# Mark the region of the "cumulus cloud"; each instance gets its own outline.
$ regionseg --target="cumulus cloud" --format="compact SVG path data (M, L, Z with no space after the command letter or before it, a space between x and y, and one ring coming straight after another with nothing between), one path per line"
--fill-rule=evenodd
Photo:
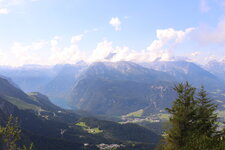
M208 12L210 9L210 7L207 0L200 0L200 11L204 13Z
M74 64L79 61L82 60L87 61L88 55L87 56L85 52L82 52L79 46L80 41L82 40L85 35L85 33L77 35L73 36L72 36L68 39L63 39L63 37L59 36L54 36L52 39L43 41L33 42L29 44L25 44L20 42L14 42L11 47L3 51L4 50L0 48L0 65L20 66L26 64L36 64L45 65L66 64ZM64 40L69 40L69 44L65 45L66 41ZM7 57L6 55L2 54L7 54Z
M110 19L112 20L109 21L109 24L113 26L113 27L116 31L120 31L121 29L121 22L119 18L118 17L114 17Z
M149 62L157 60L168 61L168 60L172 60L173 58L171 50L178 44L184 41L187 36L190 32L194 30L194 28L189 28L183 31L179 30L175 30L171 28L167 29L161 30L156 30L156 35L157 39L152 42L146 49L137 51L129 49L129 47L125 46L120 46L114 47L112 42L106 41L101 42L97 44L97 46L93 51L93 53L89 60L90 62L97 61L126 61L145 62Z
M149 61L153 61L157 59L159 59L165 61L172 59L171 52L172 49L178 44L184 41L188 34L194 30L194 28L188 28L184 31L178 30L172 29L174 28L168 28L170 29L157 30L156 33L157 40L155 40L147 47L148 57Z
M135 61L142 60L144 55L140 52L129 49L129 47L125 46L113 46L113 42L104 40L106 41L99 42L96 47L93 51L91 56L88 60L89 62L102 61L110 61L114 62L119 61Z
M34 42L30 44L24 44L20 42L14 42L10 49L9 49L7 53L6 52L2 53L0 49L0 65L5 65L5 64L13 66L20 66L26 64L36 64L45 65L66 64L73 64L80 60L84 60L85 59L85 55L81 52L79 47L79 43L82 39L83 35L75 35L77 36L72 36L70 39L70 44L66 46L61 46L60 43L62 39L62 37L56 36L52 38L52 39L48 41L44 41ZM6 56L2 54L9 54L9 56Z
M19 42L15 42L12 46L10 50L10 56L7 62L14 62L10 64L16 65L31 64L53 65L56 64L74 64L79 61L82 60L89 62L104 61L110 61L114 62L119 61L147 62L158 60L166 61L173 60L174 54L172 50L179 44L183 42L189 34L191 32L195 29L189 28L185 30L177 30L170 28L168 29L160 29L156 31L156 40L152 41L145 49L141 50L135 50L131 49L127 46L115 46L112 41L104 41L97 43L96 48L94 48L92 52L88 54L83 52L82 51L79 46L80 41L82 40L85 34L76 35L71 37L69 45L63 47L63 38L58 36L53 37L51 40L44 41L34 42L30 44L24 44ZM0 59L4 57L0 55ZM2 60L0 63L2 64Z
M196 35L197 40L202 44L225 44L225 19L221 19L223 20L220 20L216 27L212 28L213 27L203 26L199 27L195 35Z
M29 63L29 64L36 63L40 63L38 56L39 58L39 56L35 54L40 50L43 49L49 43L46 41L40 41L38 42L34 42L29 45L26 45L19 42L16 42L12 45L11 50L12 56L16 61L14 65L21 65Z
M71 38L70 46L66 47L62 47L62 48L58 46L58 43L60 39L60 37L54 37L51 41L51 53L50 60L49 64L67 64L65 63L73 64L80 60L84 59L84 54L81 53L78 43L82 40L83 35L76 35Z
M112 42L104 41L99 43L98 42L97 46L93 51L93 53L90 59L88 60L92 62L95 61L100 61L105 60L107 56L111 53L113 53L114 50L112 46Z

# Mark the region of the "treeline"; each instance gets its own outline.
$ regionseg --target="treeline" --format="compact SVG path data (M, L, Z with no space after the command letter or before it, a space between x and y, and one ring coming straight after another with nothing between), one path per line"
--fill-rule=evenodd
M185 83L181 83L175 86L174 90L176 91L177 95L177 99L173 103L172 107L167 109L171 116L169 121L169 125L168 130L164 133L163 138L157 149L160 150L225 150L225 129L221 130L217 130L219 129L218 121L218 117L216 113L217 105L213 104L212 100L208 96L207 92L202 87L198 92L195 87L191 86L188 82Z

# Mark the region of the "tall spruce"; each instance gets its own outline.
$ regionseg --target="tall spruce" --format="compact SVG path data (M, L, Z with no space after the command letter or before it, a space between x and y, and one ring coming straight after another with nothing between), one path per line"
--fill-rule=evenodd
M194 96L196 89L193 87L187 82L185 84L181 83L177 85L176 85L174 89L177 93L178 98L175 100L171 109L167 108L167 111L171 114L170 121L171 125L170 129L166 132L165 144L165 148L163 149L170 150L179 150L184 146L186 142L186 138L190 136L193 130L193 116L195 115L196 111L195 107L196 103L194 99Z
M207 92L205 91L203 85L198 93L198 95L196 98L196 105L197 109L195 118L196 120L196 124L195 122L196 128L196 132L198 132L198 134L210 137L215 136L217 131L218 125L216 122L217 122L218 118L216 113L215 112L217 108L217 105L212 103L212 101L208 96Z
M196 98L195 95L196 89L187 82L185 83L181 83L176 85L174 89L177 93L178 98L174 102L171 109L167 108L168 111L171 115L169 122L170 122L170 128L166 132L163 142L159 147L160 150L219 150L225 150L225 131L218 131L217 119L218 119L217 115L215 112L217 107L208 96L207 92L206 92L202 86L199 92L198 92Z

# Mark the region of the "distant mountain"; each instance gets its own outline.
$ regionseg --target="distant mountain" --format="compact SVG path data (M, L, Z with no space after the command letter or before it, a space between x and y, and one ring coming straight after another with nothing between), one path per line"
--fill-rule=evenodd
M69 97L69 95L72 90L72 88L76 81L80 73L86 66L86 64L81 63L74 65L62 65L60 71L58 71L57 75L53 78L46 84L42 86L39 91L40 91L45 94L57 104L60 106L66 105L65 104Z
M168 61L170 62L162 61L157 61L152 63L147 63L141 64L144 66L148 68L153 69L160 71L165 72L169 74L175 78L177 82L181 82L188 81L193 85L197 87L199 87L202 85L204 85L208 90L225 89L225 82L224 82L219 78L215 75L196 64L191 62L183 61Z
M57 112L62 110L62 109L55 105L51 103L49 99L45 96L39 93L29 93L29 95L25 93L21 90L18 88L14 86L8 81L6 79L0 78L0 95L1 99L10 103L14 105L18 108L22 110L31 110L35 112L40 115L44 113L52 112L51 115L53 112Z
M97 62L92 64L81 74L80 78L86 77L87 76L96 78L100 79L104 79L123 80L135 81L148 82L153 82L160 79L160 80L165 81L173 81L174 79L166 73L165 73L151 69L148 69L137 64L132 62L121 61L119 62Z
M92 112L96 114L119 115L125 114L142 109L149 108L153 112L163 109L171 103L172 97L174 97L174 93L172 90L173 82L174 78L170 75L166 73L157 71L150 69L145 68L137 64L130 62L117 62L113 63L107 62L99 62L91 65L81 74L73 88L70 104L75 108L81 109L83 110Z
M204 66L206 70L207 70L215 75L221 79L225 81L225 62L223 61L214 61L216 60L212 61L208 62L209 63Z
M0 96L5 96L12 97L20 99L24 99L22 100L24 101L31 104L37 104L36 102L31 100L27 94L26 94L21 90L10 83L11 82L6 79L0 77Z
M204 68L194 63L183 61L171 61L169 62L157 61L150 63L137 64L132 62L121 61L119 62L96 62L89 65L83 62L72 65L67 64L52 66L35 66L31 65L17 68L0 67L0 74L7 80L11 79L10 83L17 87L19 87L27 92L35 91L47 95L54 104L66 108L70 107L74 109L80 109L94 114L103 115L124 115L143 109L146 115L153 112L157 112L169 106L175 97L175 93L172 89L175 83L188 81L193 85L197 87L204 85L209 92L212 93L214 98L220 100L225 101L225 97L223 96L225 88L225 82L223 76L223 64L218 65L215 63Z
M33 142L36 149L45 150L53 149L58 150L64 149L71 150L81 150L85 149L90 150L97 150L99 145L103 143L113 146L114 145L121 146L122 149L154 149L160 136L145 128L134 124L126 124L122 125L114 122L100 120L92 118L83 118L68 110L61 109L50 102L48 98L40 93L32 93L26 94L21 90L10 84L7 80L0 78L0 125L3 125L6 121L8 116L11 114L16 117L19 117L20 127L22 128L23 136L22 141L24 144Z
M9 78L18 86L26 92L39 91L41 87L49 82L53 78L57 75L57 73L60 68L52 67L28 65L25 66L19 67L13 68L15 67L0 67L0 74Z
M20 67L16 68L6 67L0 67L0 75L2 75L5 79L7 75L7 80L12 80L11 83L13 83L18 87L27 92L40 92L46 94L51 100L51 101L60 106L62 106L66 107L66 101L68 98L68 92L71 90L72 86L75 82L76 78L79 73L80 70L86 66L86 64L82 62L77 63L79 64L73 65L66 64L64 65L47 66L33 65L27 65Z

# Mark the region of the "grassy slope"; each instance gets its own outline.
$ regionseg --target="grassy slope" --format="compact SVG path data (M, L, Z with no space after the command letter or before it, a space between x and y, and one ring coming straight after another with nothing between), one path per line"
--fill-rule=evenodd
M92 128L88 126L87 126L85 122L78 122L80 123L76 123L76 125L82 127L82 129L86 131L91 134L96 134L101 133L104 131L99 129L100 128Z
M24 101L17 98L12 97L8 96L4 96L5 100L6 100L12 104L18 107L19 109L24 110L30 110L39 111L43 111L41 108L33 104L31 104L24 102Z
M140 110L127 114L126 117L141 117L143 115L144 111L145 110L141 109Z

